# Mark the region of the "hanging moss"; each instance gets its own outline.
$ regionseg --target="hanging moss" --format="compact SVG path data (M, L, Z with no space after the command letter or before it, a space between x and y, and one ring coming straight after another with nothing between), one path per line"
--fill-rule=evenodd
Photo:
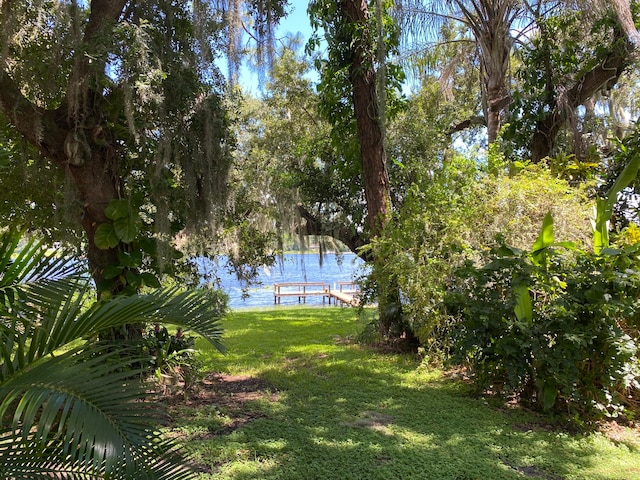
M5 167L12 171L1 180L9 198L5 223L24 222L31 228L49 229L56 238L69 213L84 227L96 275L115 258L113 253L99 247L91 252L96 227L110 221L104 213L111 200L126 199L134 219L140 217L144 234L168 242L181 230L197 239L202 231L215 240L222 216L228 212L228 185L234 139L231 132L227 83L215 61L226 52L235 73L240 68L242 15L256 14L255 37L260 43L274 32L267 24L282 16L284 0L242 2L238 0L180 2L161 0L150 2L127 2L120 12L112 2L58 2L17 0L0 4L0 72L13 86L2 91L0 95L13 95L20 107L9 108L10 101L0 101L3 110L2 127L22 134L30 145L21 157L13 154ZM29 208L37 210L38 215L24 216Z

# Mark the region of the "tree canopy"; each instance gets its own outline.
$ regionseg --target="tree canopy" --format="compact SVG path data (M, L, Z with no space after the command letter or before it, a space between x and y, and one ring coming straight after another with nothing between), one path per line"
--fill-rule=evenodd
M0 277L8 280L0 331L2 387L11 395L0 407L15 420L0 433L0 448L5 450L22 427L23 454L40 441L33 428L59 442L46 420L67 412L43 395L31 408L44 413L42 428L12 401L33 391L8 388L52 359L57 380L71 384L63 370L93 368L105 379L129 382L128 373L98 363L96 354L127 358L119 348L94 342L105 339L99 325L119 327L130 321L169 321L190 326L190 313L218 347L217 319L225 312L219 296L162 288L162 276L197 254L224 257L230 269L247 282L278 257L288 236L320 236L321 250L339 242L371 264L371 274L362 281L362 305L378 305L367 324L373 337L399 348L412 348L435 360L465 363L479 388L512 394L543 410L568 411L591 419L619 414L637 398L640 278L638 200L640 153L638 51L639 1L406 0L312 0L307 5L313 33L302 53L300 38L275 38L275 27L291 5L285 0L155 0L0 0L0 228L19 227L54 241L72 243L85 258L98 293L96 303L84 310L85 287L78 293L65 281L48 284L26 294L14 268L26 275L41 266L24 261L15 233L7 236ZM70 434L81 455L58 460L73 469L87 451L98 452L99 473L118 462ZM258 94L246 92L240 62L248 56L260 69ZM81 338L88 341L58 359L47 354ZM42 322L55 331L67 331L64 343L48 342ZM143 425L142 450L156 437L155 426ZM131 381L136 413L144 396L140 384ZM37 247L34 260L46 258L45 249ZM180 287L201 281L182 277ZM203 249L187 251L197 241Z
M115 293L153 280L136 275L146 257L151 264L170 260L170 252L156 249L157 240L168 239L185 229L215 231L216 221L224 211L231 151L235 142L231 129L230 96L218 62L227 53L234 63L238 54L238 16L253 14L255 37L261 40L272 36L272 26L284 13L285 2L249 2L247 13L240 2L148 2L95 0L88 2L3 2L1 11L2 45L0 68L0 110L3 124L8 128L5 169L24 173L33 189L12 193L24 199L15 203L53 213L53 217L63 221L60 211L65 198L65 208L82 227L90 269L100 291ZM16 208L7 204L9 220L20 224L25 208ZM45 194L39 197L35 183L44 175L49 177Z
M220 238L230 238L230 262L241 277L251 278L257 264L272 262L284 235L310 234L333 238L368 260L377 258L370 242L404 226L419 191L427 208L433 208L425 196L434 182L453 182L446 172L463 156L478 164L480 169L464 170L472 183L488 181L484 175L514 176L530 162L546 164L554 174L591 195L611 184L626 165L612 137L627 137L635 119L636 52L635 3L597 2L593 5L539 2L309 2L309 13L315 32L303 57L294 43L273 45L275 22L286 14L287 2L95 2L4 2L2 9L3 41L0 97L4 223L42 230L56 240L73 234L83 245L100 292L121 293L158 285L157 273L168 268L179 255L170 245L198 236L213 246L213 255L223 253ZM254 57L270 59L259 98L251 99L236 87L242 31L255 41ZM409 90L402 69L412 70L420 88ZM620 212L614 220L622 226L633 214ZM572 34L578 27L587 33L579 40ZM306 75L317 69L317 85ZM225 77L222 57L231 59Z

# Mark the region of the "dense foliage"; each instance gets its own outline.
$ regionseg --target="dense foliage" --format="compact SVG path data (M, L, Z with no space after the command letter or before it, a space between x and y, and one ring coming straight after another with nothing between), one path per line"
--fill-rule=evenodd
M617 415L628 406L637 409L640 384L638 301L640 297L640 259L637 246L598 255L572 249L565 251L550 247L530 253L502 245L485 256L483 265L477 266L470 262L456 272L455 283L447 295L447 309L457 322L451 329L456 342L454 358L469 365L471 374L478 388L504 394L515 394L523 401L546 410L564 411L583 419Z
M224 303L216 302L204 292L169 289L154 291L144 295L121 296L97 303L93 301L86 272L77 259L49 253L43 244L30 241L22 243L20 235L5 232L0 239L0 383L0 475L7 479L34 479L63 475L67 478L162 479L192 478L192 473L176 450L176 443L163 437L158 428L166 421L164 408L150 392L152 385L147 383L149 354L125 344L116 345L97 341L99 333L109 328L121 328L130 323L164 323L191 329L205 338L218 350L222 350L220 318L224 311Z
M521 248L531 245L537 236L544 216L543 212L552 211L557 218L557 229L564 238L572 238L583 246L591 242L588 222L590 207L583 192L572 188L564 181L550 174L545 167L529 166L512 175L504 174L495 175L487 173L487 168L459 155L447 160L443 167L431 171L430 181L410 184L404 193L402 206L397 212L394 225L387 228L384 236L372 243L372 248L389 259L376 278L378 282L397 281L402 291L405 320L427 349L434 354L448 344L442 330L449 320L441 302L449 286L459 274L456 270L470 251L480 255L502 240Z

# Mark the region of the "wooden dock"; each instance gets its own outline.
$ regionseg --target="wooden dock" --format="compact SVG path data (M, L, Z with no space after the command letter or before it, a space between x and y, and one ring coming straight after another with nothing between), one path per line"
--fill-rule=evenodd
M334 290L332 290L331 294L334 299L334 304L338 305L347 305L356 307L360 305L360 301L359 297L360 291L358 285L353 282L334 282Z
M306 303L306 298L312 296L321 296L324 304L326 300L330 305L333 298L334 305L343 305L358 306L360 302L358 296L360 291L354 282L335 282L333 291L328 283L321 282L288 282L284 283L276 283L273 285L274 289L274 304L280 304L283 297L298 297L298 303Z
M326 298L331 303L331 287L329 284L322 282L290 282L286 283L274 283L274 304L280 304L282 297L298 297L298 302L306 303L306 298L309 296L322 296L323 302L324 304Z

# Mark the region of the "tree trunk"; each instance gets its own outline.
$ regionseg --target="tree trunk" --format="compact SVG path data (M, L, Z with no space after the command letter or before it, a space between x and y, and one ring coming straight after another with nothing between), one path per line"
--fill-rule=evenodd
M5 70L0 68L0 109L23 137L40 151L42 155L58 167L70 173L76 192L76 200L79 206L79 222L86 233L89 268L99 293L105 289L104 267L118 263L118 248L103 250L96 247L95 240L96 229L102 224L109 221L105 215L105 209L110 200L119 198L121 177L118 146L115 137L110 131L105 111L106 103L101 90L95 86L96 80L105 75L105 64L95 59L101 56L92 54L91 49L96 39L111 34L112 27L119 18L127 0L91 0L90 14L83 33L81 43L83 50L78 52L67 83L66 97L56 110L40 107L25 97L19 87ZM116 294L120 287L112 287L108 288Z
M107 282L104 277L104 270L106 266L119 264L117 251L121 248L100 249L96 246L95 239L96 230L101 224L112 222L105 216L105 208L111 200L121 198L120 192L118 165L115 146L111 144L99 146L90 145L90 154L81 165L67 165L76 189L77 200L81 206L80 221L87 238L87 249L86 253L91 276L94 280L99 296L102 292L119 293L122 287L118 282Z
M366 0L343 0L341 6L344 17L350 25L357 24L358 36L352 39L351 48L350 80L353 88L353 102L360 148L362 172L367 206L367 218L372 239L379 236L390 220L391 206L390 187L380 108L376 87L377 81L375 67L375 50L368 40L375 37L369 33L369 13ZM405 337L412 343L415 337L403 320L399 286L392 280L384 279L377 282L379 329L383 336L395 338ZM376 256L373 260L374 278L386 263L386 259Z
M505 111L511 101L507 86L507 82L511 50L511 37L510 32L511 22L510 18L511 11L507 2L498 2L498 8L494 9L492 4L479 2L477 14L481 21L475 22L470 22L480 48L481 78L481 85L483 101L483 107L487 129L488 143L494 143L499 136Z
M384 143L384 137L379 116L380 109L376 92L376 75L374 67L375 58L372 46L366 42L367 34L363 33L352 42L352 62L350 66L350 79L353 89L353 102L359 140L363 179L367 206L368 223L372 238L380 234L387 222L390 211L390 188ZM359 24L366 32L369 28L368 24L369 14L366 0L343 0L341 6L345 17L350 24Z

